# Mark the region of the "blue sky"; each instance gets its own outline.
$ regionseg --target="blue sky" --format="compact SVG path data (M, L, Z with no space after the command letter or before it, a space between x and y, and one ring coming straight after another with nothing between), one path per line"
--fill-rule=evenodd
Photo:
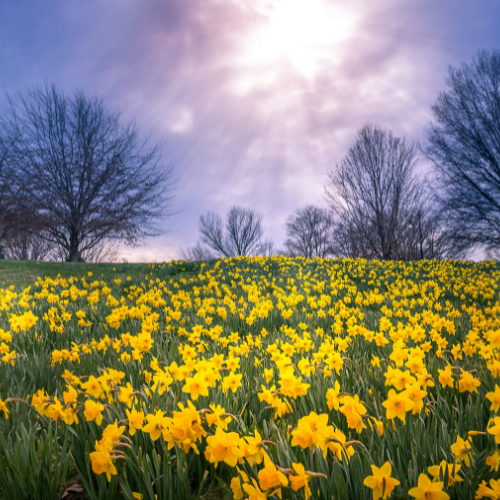
M424 141L424 125L431 119L430 108L444 84L447 67L469 61L479 49L500 49L500 0L349 0L105 0L0 0L0 87L10 93L49 80L67 91L78 88L102 96L109 109L123 112L124 121L134 117L143 132L151 134L153 140L165 140L163 160L172 164L180 180L173 208L178 214L163 221L165 234L136 249L122 247L121 254L130 261L166 260L177 256L181 247L196 243L198 215L210 210L224 214L232 204L256 208L263 213L266 236L282 245L285 219L296 209L309 203L326 206L323 190L327 172L341 160L360 126L371 121L411 140Z

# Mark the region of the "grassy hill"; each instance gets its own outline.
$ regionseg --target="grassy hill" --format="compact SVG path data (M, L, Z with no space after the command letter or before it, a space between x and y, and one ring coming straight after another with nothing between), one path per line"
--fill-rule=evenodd
M280 493L283 498L371 498L387 494L397 499L428 490L460 499L491 492L499 463L500 410L500 337L499 264L494 262L383 262L358 259L311 260L277 257L155 264L67 264L0 261L0 498L59 499L67 489L69 498L128 499L254 498Z
M32 285L37 277L44 277L49 276L54 278L59 275L64 278L68 278L72 276L79 277L87 276L90 271L96 279L100 279L107 281L117 278L126 278L127 276L138 277L147 274L148 264L136 264L122 263L108 264L78 263L31 261L22 261L0 260L0 288L7 288L12 285L16 287L26 287Z

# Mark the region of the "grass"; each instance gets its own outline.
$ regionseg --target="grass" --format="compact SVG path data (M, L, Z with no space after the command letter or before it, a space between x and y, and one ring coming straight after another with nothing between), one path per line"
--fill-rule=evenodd
M33 284L38 277L44 278L47 276L54 278L59 275L64 278L75 277L87 277L90 271L93 278L105 281L109 281L112 279L125 279L129 276L133 279L139 279L148 273L148 264L112 263L81 263L29 261L0 260L0 289L5 289L13 285L16 289L23 289Z

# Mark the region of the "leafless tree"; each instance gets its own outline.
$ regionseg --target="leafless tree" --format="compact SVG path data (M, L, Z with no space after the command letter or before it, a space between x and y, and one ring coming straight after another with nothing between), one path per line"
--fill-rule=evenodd
M103 263L119 262L120 253L119 242L112 240L105 240L91 249L86 251L82 255L84 262Z
M432 109L434 120L427 128L427 143L423 149L426 156L433 162L437 183L438 193L442 210L446 212L446 219L450 233L453 237L456 245L480 248L489 252L500 251L500 51L479 51L470 64L464 64L459 68L449 67L446 81L447 90L440 93Z
M417 147L371 124L360 129L354 143L341 163L330 173L326 193L336 216L336 249L339 254L354 257L407 260L427 258L445 258L455 254L447 233L442 229L442 218L429 201L426 181L416 174Z
M30 193L31 212L37 217L36 225L45 239L60 250L68 261L76 261L106 241L120 240L133 245L145 237L160 234L156 221L164 215L173 191L172 167L161 164L161 143L149 147L147 138L142 140L133 121L125 125L120 124L120 115L107 110L100 98L87 96L80 90L69 96L55 87L46 84L8 98L7 117L3 124L18 136L14 155L16 172L23 185L23 190Z
M469 252L469 247L462 245L458 245L452 236L445 220L446 214L440 210L430 190L428 181L421 184L421 189L413 212L409 213L399 233L396 258L402 260L442 259L465 258Z
M287 238L285 241L285 245L287 252L290 256L302 256L308 258L318 257L323 258L333 255L334 251L332 246L333 240L334 222L332 214L329 210L324 209L311 205L309 205L301 209L298 209L293 215L289 217L286 223Z
M234 206L228 211L225 227L220 216L213 212L209 212L204 216L200 216L199 227L202 242L218 254L226 257L239 256L268 255L272 250L272 242L263 239L262 215L255 210Z
M32 260L36 261L41 260L46 260L53 252L54 248L47 241L34 231L23 230L25 231L12 231L7 238L5 238L3 247L5 258L11 260Z
M7 200L9 187L7 177L5 173L9 148L4 139L0 135L0 258L4 258L4 242L6 235L6 216L8 211Z
M329 173L329 183L326 190L328 198L339 219L339 223L344 232L350 232L357 240L357 251L361 256L382 259L393 259L396 253L398 232L404 224L405 210L412 212L415 198L418 191L418 184L415 180L413 170L416 157L416 148L414 144L407 145L404 140L395 137L390 133L372 125L368 125L359 130L356 140L349 150L347 155L335 169Z
M191 247L181 249L181 259L187 261L200 261L211 260L217 257L207 248L198 242L197 244Z
M28 193L23 190L19 177L13 166L13 153L15 146L16 139L14 135L6 133L0 118L0 256L4 253L2 249L4 248L7 239L11 236L13 232L26 227L26 223L29 218L29 211L27 208L29 198ZM24 204L20 203L23 198Z
M275 249L274 242L270 239L266 239L262 241L261 240L260 248L257 254L255 255L270 257L277 255L277 250Z
M11 260L54 261L59 262L63 262L67 260L67 254L65 250L59 246L53 245L37 231L35 227L30 229L14 230L4 240L3 246L4 258ZM108 262L117 262L119 258L119 249L118 242L114 241L103 241L82 253L82 261L95 263Z

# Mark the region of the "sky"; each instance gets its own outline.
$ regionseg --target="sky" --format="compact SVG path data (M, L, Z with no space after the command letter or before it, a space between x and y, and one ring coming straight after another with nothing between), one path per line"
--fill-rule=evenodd
M109 110L121 112L124 123L133 118L152 143L164 141L162 162L173 166L178 181L170 215L160 222L164 233L135 248L121 246L120 258L130 262L161 261L179 257L181 250L197 243L199 215L213 210L223 217L233 204L256 209L262 213L266 237L273 239L277 248L283 247L286 218L308 203L326 207L324 188L328 172L343 159L359 128L371 122L411 141L425 141L425 126L431 119L431 106L445 86L446 68L468 62L479 49L500 49L500 0L51 0L0 0L0 88L9 94L48 81L68 92L82 88L87 94L101 96ZM423 159L419 168L426 169Z

